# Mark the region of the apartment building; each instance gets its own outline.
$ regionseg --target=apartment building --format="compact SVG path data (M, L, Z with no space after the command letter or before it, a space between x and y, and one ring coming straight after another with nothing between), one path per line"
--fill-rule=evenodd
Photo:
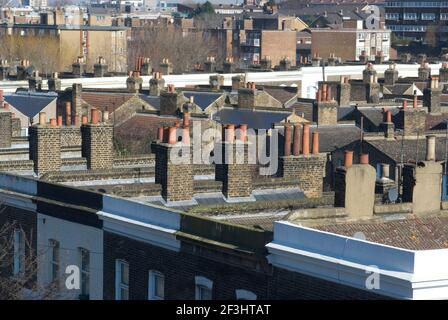
M351 61L358 60L361 55L367 56L369 60L374 60L376 55L380 54L384 57L384 61L389 61L391 40L391 31L383 28L377 29L367 29L363 27L363 21L360 20L349 23L344 23L344 27L335 29L325 28L311 28L311 34L312 38L311 49L313 56L328 57L332 54L340 58L344 61Z
M436 42L448 40L448 2L444 1L430 1L426 0L420 1L415 1L401 0L399 1L386 1L384 5L385 9L385 18L387 27L399 38L423 42L435 41L431 38L435 37Z

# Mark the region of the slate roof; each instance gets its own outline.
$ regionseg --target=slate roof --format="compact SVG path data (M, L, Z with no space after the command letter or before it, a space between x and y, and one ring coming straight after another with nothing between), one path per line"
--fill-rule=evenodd
M274 87L264 86L263 89L265 91L270 95L283 104L287 103L288 102L292 99L297 96L297 87L291 87L283 86L285 87L278 86Z
M5 101L11 105L21 113L29 118L34 117L53 101L57 98L57 94L53 93L34 93L21 92L3 96Z
M196 91L182 91L183 95L188 99L192 96L194 97L194 103L202 109L203 111L213 103L221 97L222 97L223 93L204 92Z
M442 130L446 129L446 122L444 121L448 120L448 113L443 113L439 115L434 115L428 114L426 118L425 127L426 130Z
M93 107L102 111L106 110L110 112L114 112L114 108L118 108L132 98L134 94L120 93L98 92L85 92L85 90L82 94L82 99L87 103Z
M239 124L248 124L249 128L258 129L267 129L272 128L273 123L281 122L291 115L290 111L285 112L260 110L245 109L231 108L223 108L213 114L212 119L222 124L230 123Z
M368 144L389 157L396 162L400 164L401 160L402 140L400 139L389 140L385 139L380 139L376 140L365 140L363 144ZM411 161L416 161L418 157L418 161L424 160L426 152L426 137L421 137L418 141L415 139L405 139L403 143L403 160L405 163ZM445 143L446 139L442 137L436 137L436 160L441 161L445 160ZM417 154L418 149L418 155Z
M341 147L359 139L361 131L357 126L353 125L337 124L339 125L323 126L311 126L310 129L311 134L314 130L318 130L319 134L319 152L331 152ZM310 133L310 140L312 136ZM310 144L311 146L311 139Z
M352 236L358 232L362 232L365 236L367 241L370 241L411 250L424 250L448 248L448 217L428 217L422 218L414 217L408 219L389 221L378 221L358 222L316 226L312 228L347 236Z

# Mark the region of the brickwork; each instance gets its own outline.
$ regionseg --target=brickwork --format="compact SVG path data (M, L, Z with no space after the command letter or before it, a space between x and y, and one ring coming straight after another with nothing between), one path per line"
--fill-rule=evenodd
M26 171L33 170L34 166L33 161L31 160L11 160L7 161L0 161L0 171L4 172L19 171Z
M59 171L61 167L61 140L60 127L47 125L34 125L29 128L29 149L30 159L34 161L34 170L36 174L40 176L44 173L51 171Z
M247 108L252 109L259 106L270 107L274 107L281 108L282 104L267 93L261 90L254 90L247 88L240 88L238 91L238 108Z
M418 70L418 79L421 80L428 80L431 76L431 69L429 68L424 67L420 67Z
M215 167L215 175L219 180L223 182L222 188L222 192L227 198L238 197L248 197L252 194L253 186L252 178L253 176L252 172L253 166L248 164L248 144L239 144L239 146L235 148L236 144L226 143L224 144L219 144L215 147L222 149L223 163ZM226 156L225 148L233 151L229 151Z
M337 102L335 101L322 101L314 104L313 109L313 121L317 123L319 125L332 125L337 124Z
M350 97L351 85L348 83L342 83L338 85L337 90L337 96L338 102L340 106L346 106L350 104Z
M82 63L76 63L72 64L72 73L74 77L81 78L85 73L86 65Z
M407 108L406 110L401 109L398 115L398 120L397 127L404 130L404 135L409 136L417 136L417 134L423 135L425 129L426 113L424 109L420 108L416 109Z
M190 146L179 144L174 145L164 144L155 144L154 149L156 156L155 180L162 185L162 197L167 201L183 201L192 199L194 193L193 176L193 166L191 163L191 149L189 152L189 160L184 163L180 164L175 163L171 157L173 155L182 152L187 152Z
M48 80L48 87L49 91L60 91L61 89L61 80L59 79L55 79L51 78L49 79Z
M97 63L98 64L94 64L94 77L104 77L106 74L108 69L108 65L107 64L103 64Z
M62 147L66 147L77 146L78 147L82 145L81 132L80 127L75 126L72 126L68 127L62 127L61 130L61 145Z
M114 152L113 145L113 125L101 123L102 124L86 124L81 126L82 138L82 156L86 158L87 162L87 169L104 169L111 168L113 165Z
M142 89L142 85L143 81L141 77L132 76L127 78L126 83L127 88L128 92L133 93L137 93Z
M439 81L442 82L448 82L448 67L443 67L439 69Z
M361 82L357 81L355 82L351 82L350 99L350 101L366 101L367 93L367 85Z
M308 198L318 198L322 196L323 188L323 183L326 161L326 154L312 154L308 155L304 155L284 157L280 157L280 174L285 177L295 178L299 180L299 186Z
M160 114L163 115L174 115L178 112L176 111L181 109L183 102L178 92L174 92L162 91L160 95Z
M9 70L9 67L4 65L0 65L0 80L2 81L7 79Z
M157 79L151 78L149 81L149 95L154 96L159 96L165 86L165 80L163 79Z
M371 83L366 85L366 101L369 103L379 103L379 96L381 88L379 83Z
M13 118L11 119L12 131L12 137L20 137L21 135L21 120L18 118Z
M0 148L10 148L11 146L12 134L13 134L12 129L12 123L11 112L0 110Z
M398 70L394 69L386 69L384 73L384 84L387 85L394 85L395 83L398 79Z
M210 250L195 246L196 254L188 253L187 249L176 252L107 232L104 232L104 299L111 300L115 299L115 259L122 259L129 263L129 275L130 299L138 299L143 300L147 299L148 289L148 270L155 270L165 275L165 286L164 291L166 300L195 300L195 276L202 276L213 281L213 289L212 298L223 300L236 299L235 290L242 289L254 292L258 299L268 299L267 288L268 276L254 267L244 267L244 259L236 257L239 264L231 264L227 254L222 253L222 260L212 259L205 257Z
M428 108L428 111L432 114L436 114L441 113L441 106L440 104L441 100L441 96L442 90L438 88L425 88L423 91L424 96L423 97L423 106Z
M80 83L76 83L72 85L72 93L71 108L72 116L76 115L80 116L83 114L82 111L82 103L83 105L82 96L82 86Z

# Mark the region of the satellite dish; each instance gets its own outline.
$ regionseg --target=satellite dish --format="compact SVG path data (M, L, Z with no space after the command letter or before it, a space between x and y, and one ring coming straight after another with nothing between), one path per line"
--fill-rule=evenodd
M397 201L398 197L398 192L397 188L391 188L390 190L389 188L388 195L388 199L391 203L395 203Z
M366 237L364 233L362 232L356 232L353 236L353 238L361 240L366 240Z

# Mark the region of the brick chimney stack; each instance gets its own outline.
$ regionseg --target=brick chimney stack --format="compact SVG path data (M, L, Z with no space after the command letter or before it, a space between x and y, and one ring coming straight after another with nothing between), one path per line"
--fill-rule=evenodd
M330 86L326 83L322 83L316 95L316 100L313 106L313 121L320 125L332 125L337 124L337 109L338 103L334 99L332 95L332 91Z
M439 70L439 81L442 82L448 82L448 62L443 62L441 68ZM1 78L1 73L0 75ZM0 71L1 72L1 69Z
M32 74L29 78L28 80L29 86L29 90L30 92L41 91L42 89L42 77L40 77L39 72L38 70L34 70Z
M154 71L153 76L149 81L149 95L152 96L160 96L161 93L165 86L165 81L162 77L162 73L160 72L155 72Z
M127 91L131 93L139 93L142 89L143 80L140 75L140 72L138 71L134 71L130 72L129 76L126 81Z
M1 59L0 62L0 81L6 80L8 78L9 72L9 65L7 60Z
M350 105L350 102L351 86L349 82L349 77L347 76L342 76L340 82L337 87L337 98L339 106L346 106Z
M108 66L105 58L104 58L100 56L97 61L94 65L94 77L103 77L107 74L108 70Z
M213 56L208 56L206 59L205 63L204 61L204 72L207 73L212 73L216 72L216 64L215 57Z
M176 115L178 110L182 109L183 102L182 95L177 92L175 86L172 84L168 84L166 90L162 91L160 95L160 114L163 115Z
M71 108L72 113L72 117L76 115L82 115L82 107L83 103L82 96L82 84L80 83L74 83L72 86Z
M235 128L235 124L229 124L225 127L222 128L224 132L222 142L215 144L215 154L221 157L223 163L215 166L215 177L223 182L222 192L228 201L238 201L238 199L252 199L253 184L252 179L252 167L249 163L249 158L248 149L249 143L247 140L247 125L241 125L239 129L239 136L236 136Z
M61 168L61 127L56 124L56 119L52 118L48 124L46 121L46 115L44 111L39 114L39 123L29 127L29 154L30 160L33 160L34 164L34 172L39 176L47 172L54 171L59 171Z
M287 71L291 69L291 61L289 57L284 57L286 58L281 59L279 63L279 67L280 71Z
M266 70L271 70L272 68L272 61L270 56L264 56L260 61L260 65L261 69Z
M420 67L418 69L418 79L421 80L425 81L431 78L431 69L428 62L422 62Z
M162 188L162 196L168 205L175 205L177 201L183 203L193 201L194 189L194 178L190 138L189 133L189 127L185 126L183 128L169 127L159 131L159 138L163 138L152 145L156 157L155 182L161 184ZM182 154L182 159L174 159L171 157ZM182 134L182 140L178 143L177 138L178 134Z
M376 55L375 56L375 64L383 64L384 62L384 55L382 51L378 51Z
M0 148L9 148L11 147L12 139L12 115L8 107L8 105L4 100L3 94L3 90L0 89Z
M226 73L233 73L234 71L234 60L233 56L228 56L224 62L223 65L223 72Z
M400 110L398 114L396 123L396 127L404 131L404 136L415 136L423 134L425 132L426 112L424 108L415 107L417 108L411 108L407 107L407 103L403 102L403 106Z
M86 158L87 162L87 167L89 170L93 169L107 169L113 167L114 150L113 147L113 125L111 124L100 122L99 114L98 110L92 109L91 112L91 123L84 123L87 119L83 119L83 123L81 127L82 145L82 156Z
M310 125L304 122L302 134L299 133L301 125L297 123L294 127L293 142L293 154L286 152L279 160L279 175L285 177L291 177L297 179L299 188L303 191L306 197L311 198L317 198L322 196L323 186L323 179L325 170L326 156L324 153L319 153L319 144L317 131L313 131L312 138L311 154L310 151ZM292 139L286 137L291 135L290 124L285 124L285 128L284 132L285 136L285 149ZM300 151L300 144L301 146L301 154Z
M421 161L417 163L406 164L403 169L403 202L412 202L413 209L413 213L417 215L426 215L440 211L440 205L442 190L441 184L442 178L442 163L436 160L436 137L432 135L428 135L426 138L426 152L425 161Z
M439 86L439 77L435 76L434 75L431 79L430 86L424 89L423 92L423 106L428 108L429 113L432 114L440 114L441 112L441 98L442 90Z
M152 74L152 64L150 58L145 57L142 62L140 71L142 76L147 76Z
M232 77L232 91L237 91L242 88L244 88L245 84L245 76L243 75L237 75Z
M359 58L360 63L365 64L367 64L369 59L369 58L365 50L362 50L361 55L357 58Z
M78 56L77 58L72 65L72 73L75 78L81 78L85 75L86 69L86 60L84 56Z
M320 67L322 64L322 59L317 52L312 59L312 66L315 67Z
M220 90L221 88L224 84L224 76L219 74L215 75L212 75L209 77L209 81L211 89L214 90Z
M17 67L17 74L16 79L20 81L21 80L26 80L27 76L27 70L30 66L30 64L29 60L24 59L26 60L21 60L19 65Z
M384 84L387 85L394 85L398 79L398 70L396 70L396 65L394 64L390 64L388 69L384 71Z
M160 66L160 70L163 75L170 75L173 71L173 66L171 62L166 58L164 58L161 63Z
M257 90L255 82L247 82L245 88L242 88L238 89L238 107L241 108L247 108L251 109L255 108L256 102L257 97L259 92Z
M368 154L360 154L360 164L353 164L353 151L346 151L344 162L344 166L336 169L335 176L335 207L344 207L347 214L352 218L365 217L369 217L373 215L373 211L375 199L375 192L376 172L374 168L368 164L369 161Z
M48 87L49 91L60 91L61 89L61 79L60 81L58 72L53 72L50 79L48 79Z
M380 125L380 127L384 133L385 134L385 138L389 139L393 139L395 136L394 131L395 133L395 126L393 122L392 121L392 115L391 111L386 109L387 108L383 108L383 121Z

